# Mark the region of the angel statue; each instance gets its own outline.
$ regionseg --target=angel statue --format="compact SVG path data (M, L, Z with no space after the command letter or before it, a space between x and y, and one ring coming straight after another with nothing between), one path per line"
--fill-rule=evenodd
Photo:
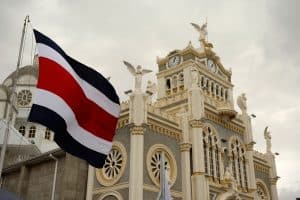
M245 93L243 93L239 96L238 96L237 100L237 104L241 110L243 114L244 113L247 113L247 101L246 103L247 99Z
M264 138L266 141L266 148L267 152L271 152L271 135L269 130L268 132L268 127L269 126L265 127L264 134Z
M146 93L149 94L149 103L153 102L152 101L152 98L153 96L156 92L157 88L155 83L152 83L150 80L147 82Z
M203 41L206 40L207 34L208 34L207 29L207 23L203 24L201 27L197 24L193 23L190 24L198 31L200 35L199 37L199 41Z
M131 74L135 77L135 91L141 91L142 80L142 76L148 73L152 72L152 70L144 69L139 65L138 65L136 69L128 62L127 61L123 61L123 62L127 67L127 68Z

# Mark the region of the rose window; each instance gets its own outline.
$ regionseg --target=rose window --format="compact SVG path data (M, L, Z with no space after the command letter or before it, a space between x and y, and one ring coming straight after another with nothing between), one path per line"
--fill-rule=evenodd
M116 149L113 149L108 155L105 161L103 168L104 173L108 179L112 179L119 174L122 167L122 165L123 161L121 152Z
M160 177L161 157L161 153L164 152L164 157L165 163L164 161L164 166L169 176L169 181L171 186L173 185L176 179L177 175L177 167L175 158L172 153L170 149L166 146L162 144L154 144L149 150L147 154L147 170L150 177L152 181L155 185L159 187L160 185Z
M17 97L18 105L22 106L26 106L29 105L30 101L31 103L32 97L32 92L31 94L30 90L22 90L18 93Z
M154 176L157 180L160 180L160 175L161 159L161 152L157 152L152 156L150 166L151 164L151 170ZM168 160L166 158L165 160L165 164L164 162L165 168L168 172L170 169L170 165Z
M112 149L106 158L106 159L102 169L97 169L96 174L99 183L105 186L110 186L116 183L121 177L124 171L127 159L126 151L123 145L115 140Z

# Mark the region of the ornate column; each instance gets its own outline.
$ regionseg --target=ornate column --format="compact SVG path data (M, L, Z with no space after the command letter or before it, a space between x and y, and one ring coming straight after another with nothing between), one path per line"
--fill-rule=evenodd
M217 150L215 150L217 147L216 148L214 144L212 147L212 154L213 158L212 156L213 162L213 177L215 181L217 177L216 167L217 163L216 162L216 158L215 151Z
M219 148L218 154L219 160L219 164L218 162L219 166L220 178L221 181L223 181L224 177L223 178L224 174L224 165L222 155L222 150L223 149Z
M144 128L141 126L133 126L130 130L131 135L130 146L130 164L129 185L129 200L139 200L143 199L143 165L144 157L143 159L144 138Z
M179 115L181 118L182 137L182 141L180 145L181 157L181 162L182 180L182 184L183 200L191 200L191 178L190 153L191 145L189 136L189 132L188 115L185 111L184 108Z
M139 200L143 199L143 171L144 167L143 166L144 160L143 156L144 152L144 129L143 125L147 123L147 102L148 96L142 92L141 88L142 82L142 76L152 71L151 70L143 69L139 64L135 69L129 62L123 61L129 71L135 78L135 87L134 91L130 96L129 121L132 126L130 129L130 157L129 192L129 200Z
M204 125L202 120L204 117L204 102L203 91L199 88L198 84L198 79L199 73L196 68L191 68L191 74L192 86L188 92L188 100L190 120L191 137L192 145L192 163L193 167L192 176L192 195L194 200L201 200L208 199L208 187L205 176L204 154L203 143L203 127Z

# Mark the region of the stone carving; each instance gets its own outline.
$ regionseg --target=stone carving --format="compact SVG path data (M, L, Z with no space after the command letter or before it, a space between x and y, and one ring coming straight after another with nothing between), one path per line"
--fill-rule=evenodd
M247 113L247 99L245 93L243 93L239 96L238 96L237 100L237 104L241 110L243 115L245 113Z
M127 61L123 61L123 62L127 67L128 71L135 77L135 91L137 91L141 92L142 78L142 76L148 73L152 72L152 70L144 69L139 65L138 65L136 69L128 62Z
M148 103L152 104L150 103L152 103L152 98L155 93L156 93L157 89L156 84L151 82L152 81L148 81L147 83L146 92L149 96Z
M193 23L190 24L199 32L199 41L204 41L206 38L208 33L207 30L207 23L203 24L201 27L197 24Z
M230 168L227 166L224 174L224 181L229 184L231 185L231 189L234 191L237 191L237 185L236 181L231 172Z
M271 135L269 130L268 132L268 127L269 126L265 127L264 134L264 138L266 141L266 151L267 153L271 153L271 144L272 146L271 141Z
M198 87L199 77L198 70L194 67L192 67L191 70L191 74L192 88Z

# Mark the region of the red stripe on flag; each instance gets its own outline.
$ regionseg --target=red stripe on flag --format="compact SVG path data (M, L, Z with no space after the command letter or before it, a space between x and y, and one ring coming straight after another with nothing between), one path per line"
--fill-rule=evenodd
M116 124L118 119L108 113L96 104L87 98L84 93L82 89L73 77L62 67L57 63L49 59L43 57L39 57L39 78L38 82L37 87L51 92L57 95L65 101L73 111L76 118L80 126L96 136L102 138L106 140L111 141L115 133Z

